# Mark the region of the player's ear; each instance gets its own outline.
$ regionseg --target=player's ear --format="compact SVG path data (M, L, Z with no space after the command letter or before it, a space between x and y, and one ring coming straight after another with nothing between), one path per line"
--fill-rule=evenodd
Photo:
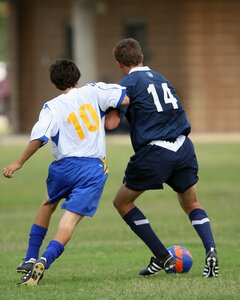
M124 64L118 61L116 61L117 65L120 69L123 69L124 68Z

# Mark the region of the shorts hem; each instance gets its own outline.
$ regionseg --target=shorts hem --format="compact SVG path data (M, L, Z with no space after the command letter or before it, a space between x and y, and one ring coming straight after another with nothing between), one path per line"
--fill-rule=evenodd
M125 181L125 186L129 189L136 191L140 191L153 190L158 190L163 189L163 186L155 187L141 187L141 188L130 184L126 182Z
M62 206L61 208L68 211L82 216L87 217L91 217L97 212L95 211L91 213L85 213L78 211L75 210L68 207L64 207Z
M177 189L175 189L173 188L174 191L178 193L183 193L193 186L199 181L197 180L193 183L189 184L186 188L181 190Z

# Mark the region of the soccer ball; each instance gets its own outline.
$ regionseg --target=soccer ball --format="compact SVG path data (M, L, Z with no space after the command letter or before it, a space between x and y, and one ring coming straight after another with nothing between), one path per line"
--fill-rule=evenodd
M182 246L177 245L179 246L173 246L167 249L172 254L175 259L176 263L176 265L174 269L168 270L165 272L170 273L184 273L188 272L191 268L192 264L192 257L191 253L187 249Z

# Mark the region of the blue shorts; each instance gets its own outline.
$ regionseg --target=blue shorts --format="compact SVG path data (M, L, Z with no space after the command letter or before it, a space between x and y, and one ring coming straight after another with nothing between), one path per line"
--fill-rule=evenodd
M62 208L75 213L86 216L93 216L96 212L103 189L108 176L108 170L106 167L104 162L97 158L72 157L68 157L57 161L52 162L48 171L47 185L49 200L51 204L61 199L65 198L65 200L62 204Z
M185 191L192 186L198 181L198 164L193 145L190 139L187 136L182 146L175 152L156 145L148 145L144 147L131 157L126 169L123 181L126 185L126 187L132 190L141 191L153 189L163 189L163 184L166 183L175 191L181 193Z

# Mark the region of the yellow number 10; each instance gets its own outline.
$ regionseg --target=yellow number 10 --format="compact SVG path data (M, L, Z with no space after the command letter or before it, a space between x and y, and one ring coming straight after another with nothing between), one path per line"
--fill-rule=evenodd
M83 104L79 109L79 115L81 118L87 129L92 132L96 131L99 127L99 118L95 110L92 105L88 104ZM82 128L75 113L73 112L71 112L68 116L67 121L69 122L67 123L72 123L78 135L81 140L86 138L86 137ZM87 111L88 111L92 118L94 122L94 124L92 124L86 112Z

